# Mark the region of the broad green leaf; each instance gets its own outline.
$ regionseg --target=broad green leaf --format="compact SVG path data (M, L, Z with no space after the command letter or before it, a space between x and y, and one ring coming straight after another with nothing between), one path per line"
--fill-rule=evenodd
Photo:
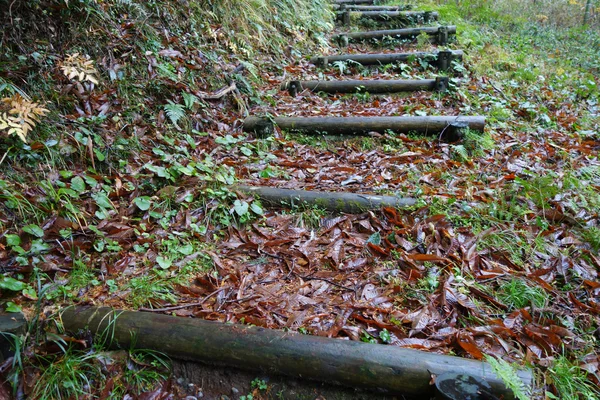
M247 202L239 200L234 201L234 208L235 212L240 216L243 216L247 214L249 209L249 206Z
M188 244L178 247L177 250L180 253L187 256L193 253L194 249L193 245L188 243Z
M21 244L21 240L19 236L15 234L8 234L4 237L6 238L7 245L12 247L14 246L18 246Z
M107 209L111 209L114 207L113 206L105 192L100 192L92 195L92 197L95 201L98 206Z
M21 312L22 311L21 306L19 306L12 302L7 302L6 305L6 309L4 309L8 312L15 313Z
M24 283L13 278L5 276L2 276L2 278L0 278L0 289L2 289L14 291L19 291L23 290L26 286Z
M373 234L367 239L367 243L371 243L376 245L380 245L381 243L381 236L379 232L377 232Z
M23 227L23 231L32 235L40 238L44 236L44 232L42 228L35 224L30 224Z
M86 188L85 182L84 181L82 177L76 176L71 181L71 189L77 192L78 193L82 193Z
M141 196L134 199L134 203L139 209L143 211L147 211L150 207L152 203L151 198L147 196Z
M23 296L31 300L37 300L38 298L38 296L36 290L30 287L28 287L22 290L22 292Z
M158 256L156 259L156 261L160 267L160 268L165 269L166 269L170 268L172 264L172 260L166 257L162 256Z
M258 215L263 215L264 213L264 211L260 205L255 202L253 202L250 207L253 212Z
M41 239L37 239L32 241L29 251L33 254L37 254L41 253L50 249L50 245L46 243L42 240Z

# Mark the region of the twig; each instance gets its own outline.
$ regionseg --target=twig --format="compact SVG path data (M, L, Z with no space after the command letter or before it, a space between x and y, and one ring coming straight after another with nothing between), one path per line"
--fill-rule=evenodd
M324 278L296 275L299 277L306 280L318 280L326 282L334 286L356 293L356 289L350 288L346 286L338 284L328 279Z
M491 80L488 80L488 82L492 87L495 90L502 95L502 96L505 100L509 102L511 101L506 95L503 91L496 87Z
M146 308L140 308L139 311L150 312L167 312L185 308L199 306L201 305L214 295L224 290L224 288L220 288L213 292L208 295L200 301L195 303L191 303L182 305L163 308L158 309Z
M230 84L230 85L220 89L212 95L208 94L204 94L201 92L196 92L195 95L199 98L203 100L218 100L225 96L227 94L237 89L235 82L234 82Z

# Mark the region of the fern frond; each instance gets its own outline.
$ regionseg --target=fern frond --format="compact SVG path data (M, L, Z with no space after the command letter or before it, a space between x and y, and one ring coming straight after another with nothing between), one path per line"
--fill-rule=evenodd
M463 145L451 145L452 154L452 158L458 161L465 162L469 160L469 153L465 146Z
M187 109L192 110L194 104L198 103L199 101L198 97L192 94L186 92L182 92L182 94L185 106Z
M164 109L167 116L174 125L179 129L178 123L181 119L185 117L186 113L183 105L175 103L168 99L168 104L164 105Z
M517 374L515 367L502 359L497 359L486 354L485 358L487 363L490 364L495 373L513 393L515 397L520 400L529 400L530 398L527 388Z

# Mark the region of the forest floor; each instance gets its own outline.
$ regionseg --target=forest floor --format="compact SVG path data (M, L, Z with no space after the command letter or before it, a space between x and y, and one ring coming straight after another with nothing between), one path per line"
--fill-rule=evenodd
M347 62L319 70L303 56L282 68L266 68L257 63L236 79L247 90L214 102L182 95L167 104L151 125L140 118L126 128L134 133L135 147L115 136L94 137L97 127L105 133L125 128L117 112L107 123L86 117L70 140L38 146L60 147L62 153L88 157L84 168L72 168L50 158L44 180L0 181L10 215L39 213L40 218L14 230L7 212L0 255L6 273L3 288L21 293L10 297L7 309L23 311L29 318L52 315L62 304L89 304L155 312L177 305L169 314L296 331L307 334L385 344L482 360L492 357L537 371L537 387L531 398L598 398L600 316L600 160L598 65L587 65L587 57L573 58L543 29L499 22L494 26L485 25L494 16L479 10L465 16L453 5L440 6L441 24L458 24L457 38L447 48L465 50L464 62L454 62L449 93L414 92L395 95L327 95L305 91L294 98L278 88L288 79L415 79L435 77L439 72L427 61L412 60L393 66L363 67ZM353 138L280 132L270 138L256 138L241 130L244 115L325 116L482 115L488 119L485 133L468 132L462 142L448 143L431 136L379 133ZM317 207L290 205L268 210L259 200L229 188L235 182L258 186L391 195L418 199L414 207L398 209L388 207L359 214L334 214ZM147 55L149 73L153 79L171 80L181 66L193 64L198 56L175 43L161 51L162 61ZM387 40L375 43L350 43L348 53L431 51L439 48L421 35L414 41ZM78 95L82 112L120 107L109 92ZM44 371L31 368L20 385L31 389ZM4 177L12 171L24 177L33 172L8 159ZM99 174L95 167L107 158L117 165ZM194 121L206 118L201 128Z

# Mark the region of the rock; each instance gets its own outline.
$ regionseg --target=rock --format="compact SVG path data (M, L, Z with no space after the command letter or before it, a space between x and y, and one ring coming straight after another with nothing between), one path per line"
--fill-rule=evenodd
M235 395L239 394L239 390L237 388L233 387L231 389L232 394Z

